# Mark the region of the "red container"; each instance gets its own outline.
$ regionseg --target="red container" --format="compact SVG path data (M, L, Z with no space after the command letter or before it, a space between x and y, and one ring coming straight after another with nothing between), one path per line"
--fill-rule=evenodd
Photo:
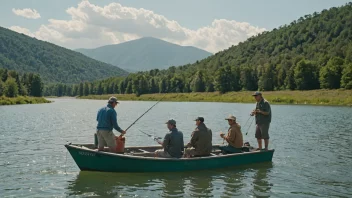
M119 153L124 153L125 143L125 137L121 135L117 137L116 140L116 146L117 144L116 148L116 152Z

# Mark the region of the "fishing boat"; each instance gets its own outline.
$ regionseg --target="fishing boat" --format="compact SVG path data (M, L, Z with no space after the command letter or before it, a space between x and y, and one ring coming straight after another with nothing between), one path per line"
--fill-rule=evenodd
M70 153L80 170L85 171L117 172L171 172L188 171L210 169L230 167L256 163L267 162L271 162L274 153L274 149L268 150L258 150L252 149L247 152L228 154L223 154L219 147L221 145L214 145L210 156L187 158L159 158L154 155L155 150L161 149L161 146L130 147L126 147L123 153L112 153L101 151L97 151L94 144L69 144L64 145Z

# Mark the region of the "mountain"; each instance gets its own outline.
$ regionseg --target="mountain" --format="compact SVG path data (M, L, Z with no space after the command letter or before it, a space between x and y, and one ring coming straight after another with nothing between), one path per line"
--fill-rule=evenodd
M32 72L40 74L40 75L44 82L78 83L82 81L91 81L114 76L120 76L127 75L127 72L115 66L98 61L71 50L66 49L50 43L32 38L23 34L20 34L5 28L0 27L0 68L5 68L22 72Z
M158 39L150 37L146 37L139 39L130 41L114 45L109 45L93 49L77 49L77 51L94 59L118 66L128 71L143 71L153 69L165 69L171 66L177 66L195 62L199 60L203 59L213 54L206 51L190 46L181 46Z

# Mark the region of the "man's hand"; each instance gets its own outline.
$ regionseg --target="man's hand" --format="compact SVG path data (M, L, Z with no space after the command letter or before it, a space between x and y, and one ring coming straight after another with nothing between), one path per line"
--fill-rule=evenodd
M256 110L253 110L250 115L251 116L257 115L255 114L257 113Z
M221 139L222 137L223 139L225 134L221 132L220 135Z
M126 132L127 131L123 130L122 129L121 134L126 134Z

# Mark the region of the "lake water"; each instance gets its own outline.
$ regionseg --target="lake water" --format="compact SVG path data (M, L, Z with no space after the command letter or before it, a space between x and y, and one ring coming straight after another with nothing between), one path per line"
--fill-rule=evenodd
M81 172L65 148L66 142L81 143L93 143L93 135L95 131L97 110L106 104L106 101L66 99L53 99L55 103L34 105L0 106L0 197L352 197L352 154L350 146L352 142L352 107L335 107L272 105L273 117L270 129L271 141L269 147L275 149L273 162L214 170L178 173L115 173ZM162 102L157 105L129 130L126 137L126 146L147 145L155 145L153 140L141 133L138 129L160 136L164 135L167 129L164 123L170 118L177 120L177 126L184 134L187 143L196 123L192 120L198 116L204 116L206 125L213 130L213 144L222 144L219 132L227 130L228 126L224 118L233 113L244 126L255 104L171 102ZM156 102L142 102L122 101L117 109L119 125L125 128ZM244 140L256 146L253 123L248 131L249 121L243 128Z

